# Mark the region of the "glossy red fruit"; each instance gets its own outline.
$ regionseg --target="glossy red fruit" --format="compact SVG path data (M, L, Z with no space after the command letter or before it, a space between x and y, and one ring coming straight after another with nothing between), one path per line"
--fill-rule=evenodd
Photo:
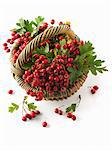
M3 46L6 47L7 45L7 43L4 43Z
M11 35L11 36L15 36L16 32L12 32Z
M68 112L67 115L68 118L72 118L73 114L70 112Z
M92 87L94 88L92 89L98 90L100 88L96 85Z
M48 60L46 59L42 61L42 64L46 65L47 63L48 65Z
M25 117L29 119L33 119L32 118L31 114L26 114Z
M59 112L59 109L57 108L55 108L54 112L57 113Z
M51 21L51 24L54 24L55 22L55 20L53 18Z
M63 111L61 110L59 110L58 114L61 115L63 114Z
M36 114L33 110L30 115L31 115L32 118L35 118L36 116Z
M9 94L13 94L13 90L9 90L8 93Z
M23 116L22 119L23 121L27 121L27 120L26 116Z
M57 43L55 44L55 48L60 49L60 45L61 44Z
M7 50L9 48L6 46L4 46L4 50Z
M76 116L74 115L72 115L72 120L75 121L76 120Z
M11 39L7 39L7 43L10 43Z
M71 63L72 63L74 59L72 58L68 58L68 62Z
M36 115L39 115L40 113L40 111L39 110L35 110Z
M63 36L59 36L59 40L63 40Z
M44 127L48 126L47 125L47 122L43 122L42 125Z
M6 48L6 52L9 53L10 51L9 47L7 50Z
M67 49L67 45L63 45L63 48L66 49Z
M92 88L91 91L92 94L95 94L96 92L96 90Z
M26 32L25 35L27 37L31 35L31 33L30 32Z
M61 21L60 20L59 25L62 25L64 23Z
M77 44L77 39L74 39L73 42L75 44Z

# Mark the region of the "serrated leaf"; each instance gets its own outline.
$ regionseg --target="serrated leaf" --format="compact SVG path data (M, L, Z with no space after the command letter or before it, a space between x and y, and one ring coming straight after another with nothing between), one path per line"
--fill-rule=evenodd
M8 107L8 111L11 113L15 112L14 111L19 109L19 105L15 104L16 103L11 103L11 105L12 106Z
M75 112L76 110L76 104L70 104L72 105L66 108L66 113L71 112Z
M67 69L70 73L74 73L75 72L74 68L70 67L67 68Z
M48 53L49 51L49 44L47 43L44 49L45 53Z
M27 105L30 112L32 110L36 110L37 106L34 105L34 103L28 103Z

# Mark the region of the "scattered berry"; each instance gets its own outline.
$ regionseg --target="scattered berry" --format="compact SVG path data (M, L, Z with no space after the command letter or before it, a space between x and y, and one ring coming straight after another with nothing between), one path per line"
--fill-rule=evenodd
M9 94L13 94L14 93L13 90L9 90L8 93Z
M67 115L68 118L72 118L72 116L73 116L71 112L68 112Z
M51 21L51 24L54 24L55 22L55 20L53 18Z
M95 94L96 92L96 90L92 88L91 91L92 94Z
M47 125L47 122L43 122L42 125L44 127L48 126Z
M92 87L94 88L92 89L98 90L100 88L96 85Z
M27 120L26 116L23 116L22 119L23 121L27 121Z
M74 115L72 115L72 120L75 121L76 120L76 116Z

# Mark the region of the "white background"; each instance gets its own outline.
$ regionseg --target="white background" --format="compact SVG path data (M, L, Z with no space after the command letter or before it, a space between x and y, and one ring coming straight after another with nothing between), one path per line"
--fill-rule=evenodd
M0 150L17 150L24 149L31 150L35 149L42 150L57 150L61 149L66 150L109 150L112 148L111 141L111 130L111 125L112 90L112 58L111 60L112 51L110 41L110 19L111 15L110 6L110 1L106 0L83 0L85 1L77 0L55 0L57 1L49 0L44 1L32 0L31 1L25 0L6 0L0 0ZM97 53L99 58L104 59L109 72L104 73L103 75L99 74L95 77L90 74L83 87L73 96L67 100L60 102L42 102L36 103L39 107L43 114L37 119L32 121L29 121L25 123L21 121L21 110L13 114L9 114L7 110L8 107L12 101L17 103L21 102L25 93L17 84L12 77L10 70L10 65L8 59L9 55L4 53L2 49L2 44L9 35L9 29L14 28L15 23L19 18L23 17L29 19L33 19L39 15L45 16L48 21L53 18L58 21L60 20L64 21L69 20L72 22L72 27L75 32L81 39L85 40L89 40L93 42ZM82 100L80 105L76 112L77 117L77 121L73 122L74 121L68 119L64 116L59 116L53 113L54 108L64 104L66 106L74 102L77 98L79 93L82 95ZM100 88L96 95L91 95L89 91L88 86L94 85L97 84ZM40 123L45 120L49 123L49 128L43 128ZM15 90L15 95L11 96L6 93L10 89Z

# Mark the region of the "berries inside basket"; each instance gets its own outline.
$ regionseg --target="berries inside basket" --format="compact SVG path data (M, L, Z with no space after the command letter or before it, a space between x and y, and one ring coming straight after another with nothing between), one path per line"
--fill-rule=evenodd
M50 23L45 22L43 17L39 17L35 18L35 21L30 21L21 19L16 23L17 27L13 29L11 34L12 38L7 40L8 44L13 44L11 50L11 55L10 59L12 66L11 70L15 79L21 87L25 89L28 94L35 97L35 100L39 101L44 99L47 100L62 100L70 96L76 92L82 86L86 79L89 71L90 71L95 75L97 75L97 71L101 73L107 69L101 65L105 61L97 60L97 57L94 51L94 48L91 42L84 42L75 34L71 28L70 22L62 23L64 22L55 23L55 20L52 19ZM6 44L4 48L8 53L10 50Z

